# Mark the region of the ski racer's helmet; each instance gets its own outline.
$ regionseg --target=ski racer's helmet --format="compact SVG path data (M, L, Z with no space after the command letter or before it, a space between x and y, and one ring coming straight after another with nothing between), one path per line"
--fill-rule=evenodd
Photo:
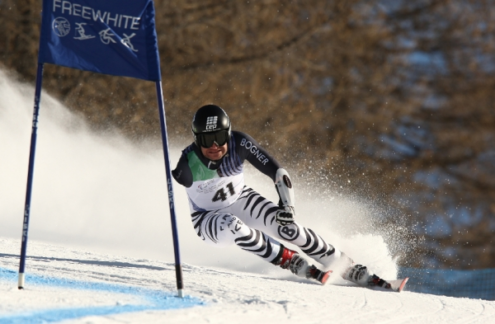
M229 117L223 109L216 105L205 105L198 109L193 118L192 123L192 130L196 144L199 147L210 148L215 142L218 146L222 146L230 140L231 130L231 125Z

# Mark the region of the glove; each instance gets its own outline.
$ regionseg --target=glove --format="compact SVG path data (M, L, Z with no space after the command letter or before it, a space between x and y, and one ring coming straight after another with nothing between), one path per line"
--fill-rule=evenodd
M294 222L294 218L295 212L294 208L290 206L282 206L276 213L276 222L281 225L284 226L292 224Z

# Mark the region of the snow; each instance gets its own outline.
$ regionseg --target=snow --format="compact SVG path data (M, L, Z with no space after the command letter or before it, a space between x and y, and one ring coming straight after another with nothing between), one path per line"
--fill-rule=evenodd
M324 286L297 279L289 273L234 247L219 249L204 244L192 230L185 191L174 183L175 196L186 298L176 298L174 262L162 149L148 143L130 143L114 132L95 133L80 119L47 94L42 94L29 238L25 290L17 290L20 242L25 193L34 90L31 86L17 83L0 70L0 323L221 323L453 323L495 323L495 301L480 300L420 294L406 291L399 293L380 292L347 285L340 279L333 277L331 283ZM296 191L298 220L383 277L396 279L397 267L391 252L407 251L407 246L400 237L386 236L371 227L369 231L362 230L383 209L333 191L329 199L321 199L325 192L298 180ZM276 194L271 181L247 168L247 183L267 197L275 200ZM172 166L177 160L182 146L191 139L172 139L171 160Z
M154 260L136 259L128 257L87 252L70 247L30 241L29 273L25 290L16 290L16 278L0 279L0 323L39 323L41 319L59 321L66 323L290 323L472 323L492 323L495 319L495 302L479 300L437 296L405 292L400 293L379 292L357 287L333 285L321 286L317 284L286 280L263 274L239 272L231 269L185 265L183 271L187 295L184 302L174 296L175 286L173 263ZM18 258L19 240L1 239L0 269L9 269L15 274ZM105 306L103 315L94 315L100 309ZM49 278L62 278L66 285ZM79 309L79 313L73 314L66 309ZM37 276L44 276L47 280L40 281ZM136 288L141 294L125 287ZM95 287L86 287L89 283L94 283ZM171 301L176 303L170 307Z

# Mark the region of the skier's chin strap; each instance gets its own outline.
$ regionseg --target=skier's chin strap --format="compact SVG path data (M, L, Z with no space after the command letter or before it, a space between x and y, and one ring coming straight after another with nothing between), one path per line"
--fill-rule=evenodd
M294 208L295 206L294 190L293 189L292 184L287 171L283 168L279 168L276 173L275 181L275 185L280 198L279 205L281 206Z

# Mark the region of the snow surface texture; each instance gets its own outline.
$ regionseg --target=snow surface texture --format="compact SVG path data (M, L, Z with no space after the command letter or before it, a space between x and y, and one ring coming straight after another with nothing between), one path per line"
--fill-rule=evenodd
M98 134L91 131L83 121L46 94L42 94L28 249L25 290L16 290L22 220L25 195L34 88L17 83L0 71L0 264L0 323L32 323L62 321L74 323L251 323L257 321L261 323L321 323L325 322L348 323L452 323L495 323L495 302L424 295L405 291L401 294L380 292L345 285L341 279L334 276L326 287L300 280L289 273L235 247L216 249L204 244L196 235L191 225L185 190L174 183L186 298L178 301L176 295L174 264L162 148L145 143L130 144L114 131ZM315 230L324 238L384 278L395 279L397 272L396 262L391 255L391 251L407 251L407 244L389 235L386 240L369 225L369 231L355 231L366 227L381 209L335 191L318 190L314 185L295 180L297 217L302 224ZM248 167L246 183L268 198L278 200L272 181ZM175 165L181 150L173 146L171 153L171 164ZM184 137L180 148L192 140Z
M0 323L39 323L43 320L47 322L82 323L308 323L495 323L495 301L489 301L427 295L408 292L396 293L372 291L364 288L333 285L321 286L315 283L304 283L284 280L261 274L243 273L226 269L185 265L183 273L187 288L187 295L184 301L170 295L175 290L174 268L172 263L153 260L138 259L86 252L65 247L35 242L30 243L29 273L26 290L17 291L15 271L18 261L19 240L0 239L1 252L0 257ZM5 269L11 270L4 278Z

